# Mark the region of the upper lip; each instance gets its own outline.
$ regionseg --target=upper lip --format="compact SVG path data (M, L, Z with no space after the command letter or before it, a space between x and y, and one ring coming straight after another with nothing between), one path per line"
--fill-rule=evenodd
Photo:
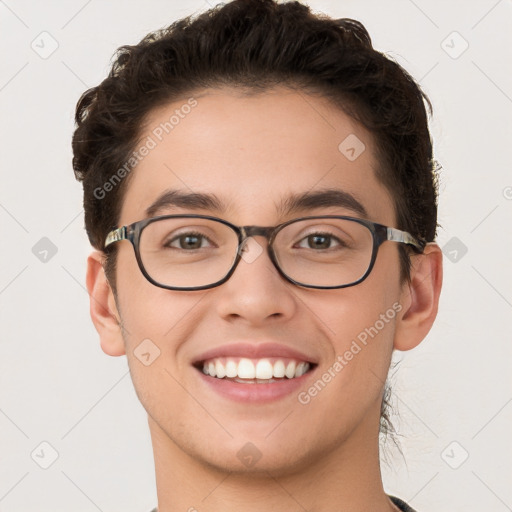
M193 364L196 365L210 359L221 357L240 357L252 359L257 359L274 357L278 357L294 359L301 361L317 364L317 358L311 355L306 354L296 349L286 345L271 342L261 343L254 343L240 342L223 345L209 350L202 353L194 359Z

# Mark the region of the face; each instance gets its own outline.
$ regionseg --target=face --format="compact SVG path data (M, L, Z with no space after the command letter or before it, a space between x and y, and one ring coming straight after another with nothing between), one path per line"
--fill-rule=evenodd
M241 260L230 280L215 288L197 291L172 291L153 286L140 272L130 242L118 242L117 289L116 307L122 323L124 344L135 388L149 416L151 433L161 446L180 451L205 464L234 471L252 471L247 456L258 454L257 470L295 471L319 459L337 455L352 440L377 436L382 390L388 371L403 290L399 281L398 244L388 242L381 245L373 271L365 281L350 288L327 290L302 288L286 281L269 260L264 237L256 236L248 248L255 256ZM288 212L277 208L288 196L334 189L349 194L365 207L369 220L395 227L395 213L389 192L377 181L372 137L367 132L325 100L281 88L248 98L229 89L207 90L195 96L197 105L183 110L186 99L151 112L140 141L152 139L157 143L132 171L124 199L119 225L127 225L147 217L147 210L166 190L214 195L224 206L223 210L167 205L151 213L155 215L194 213L217 216L239 226L273 226L298 217L321 215L362 216L347 205L335 204ZM273 368L309 362L309 371L297 378L282 377L271 383L243 383L203 374L203 363L226 363L230 358L236 366L242 359L249 359L256 365L266 358ZM178 109L181 115L168 134L161 128ZM356 148L357 158L341 144L348 136ZM150 354L147 366L137 358L143 346Z

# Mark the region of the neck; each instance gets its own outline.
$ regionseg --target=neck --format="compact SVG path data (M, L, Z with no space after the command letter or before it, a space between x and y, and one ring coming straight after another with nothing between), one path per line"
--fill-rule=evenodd
M243 472L226 470L207 464L178 447L153 420L149 418L154 453L158 502L158 512L254 512L265 510L307 510L313 512L361 512L371 510L377 512L391 512L397 510L383 490L379 461L378 432L370 432L362 424L338 447L295 466L294 470L283 471L279 469Z

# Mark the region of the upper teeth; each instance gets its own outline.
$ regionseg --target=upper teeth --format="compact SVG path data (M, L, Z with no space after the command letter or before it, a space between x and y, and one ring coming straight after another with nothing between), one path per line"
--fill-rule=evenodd
M274 378L281 378L286 377L290 379L295 377L299 377L307 372L310 368L310 364L306 362L299 362L295 360L289 360L277 359L273 361L267 358L255 360L244 358L238 360L233 358L216 358L204 362L203 367L203 373L210 376L220 378L228 377L228 378L255 379L261 379L266 380Z

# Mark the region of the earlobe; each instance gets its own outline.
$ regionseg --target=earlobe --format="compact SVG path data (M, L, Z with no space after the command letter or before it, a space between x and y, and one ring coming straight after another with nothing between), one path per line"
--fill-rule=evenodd
M410 282L404 285L400 302L404 306L403 311L397 321L396 326L394 345L395 349L403 351L409 350L417 346L426 336L430 330L437 315L439 299L442 285L443 271L443 256L440 247L434 243L430 243L426 246L424 254L413 256Z
M106 277L103 266L104 255L100 251L95 251L89 255L87 262L87 275L86 282L90 300L90 312L91 318L100 337L100 342L102 350L107 354L113 356L125 355L125 350L120 321L120 316L115 301L114 295Z

